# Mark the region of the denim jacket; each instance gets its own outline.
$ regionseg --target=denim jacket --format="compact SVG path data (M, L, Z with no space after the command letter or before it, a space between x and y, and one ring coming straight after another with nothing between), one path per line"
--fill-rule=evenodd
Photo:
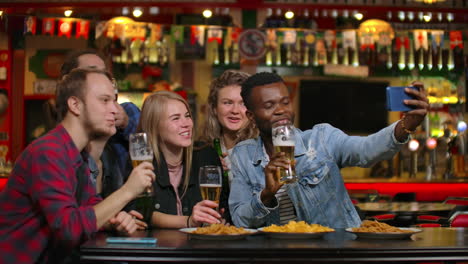
M328 124L319 124L307 131L296 130L295 154L297 182L287 185L286 189L294 205L298 220L303 220L309 223L315 223L334 228L358 227L361 221L349 197L340 172L341 168L349 166L369 167L378 161L391 158L405 142L398 142L394 136L395 123L373 134L365 137L347 135L340 130ZM232 165L231 169L234 177L229 198L229 206L233 222L237 226L254 228L279 223L278 201L273 208L266 207L261 201L260 194L265 186L264 169L269 162L269 157L265 150L262 140L258 138L240 142L234 149L231 157Z

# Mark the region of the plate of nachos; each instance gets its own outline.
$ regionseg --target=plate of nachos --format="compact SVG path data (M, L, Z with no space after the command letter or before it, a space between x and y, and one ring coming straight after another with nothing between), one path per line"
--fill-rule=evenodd
M360 238L381 239L403 239L410 238L414 234L418 233L423 231L421 229L413 228L394 227L385 223L380 222L376 221L364 220L360 227L351 228L347 228L346 231L352 233L356 235Z
M179 229L179 231L190 235L190 238L208 240L232 240L243 239L248 236L257 233L258 231L254 229L248 229L241 227L229 226L221 224L214 224L205 227L191 228L185 228Z
M274 224L266 227L258 228L259 232L263 233L273 238L299 239L314 238L319 238L328 233L335 232L335 230L331 228L317 224L309 224L303 221L295 222L297 221L289 221L289 223L284 225L279 226Z

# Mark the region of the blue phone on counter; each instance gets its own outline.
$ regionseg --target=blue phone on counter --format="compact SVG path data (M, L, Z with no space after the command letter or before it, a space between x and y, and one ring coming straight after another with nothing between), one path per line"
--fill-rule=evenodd
M107 243L112 244L144 244L148 245L149 244L151 245L156 244L157 240L156 238L144 237L108 237L106 240Z
M406 93L405 90L406 87L398 87L390 86L386 88L387 110L390 111L404 111L402 112L410 111L414 109L414 107L410 106L404 104L404 100L410 100L415 99L414 97ZM416 90L420 90L416 87L411 86L407 88L410 88Z

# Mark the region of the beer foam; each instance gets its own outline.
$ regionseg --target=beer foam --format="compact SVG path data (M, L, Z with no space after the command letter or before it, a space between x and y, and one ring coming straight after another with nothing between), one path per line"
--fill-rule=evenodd
M214 188L218 187L222 187L222 185L220 184L200 184L200 187Z
M153 160L153 155L146 155L142 156L132 157L131 160L140 161L149 161Z
M275 137L277 138L273 138L273 146L295 146L295 142L292 140L286 140L284 141L280 138L282 137Z

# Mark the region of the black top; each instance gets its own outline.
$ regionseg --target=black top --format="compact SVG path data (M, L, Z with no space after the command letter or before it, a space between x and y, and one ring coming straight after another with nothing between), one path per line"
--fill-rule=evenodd
M188 187L184 195L183 192L183 183L185 179L185 165L178 191L182 205L182 215L191 215L193 207L202 200L201 194L198 181L198 173L200 167L208 165L214 165L222 167L219 157L214 149L208 146L204 146L193 151L191 174ZM156 179L153 185L154 189L154 210L160 212L168 214L177 215L177 209L176 194L170 182L167 164L162 153L160 153L162 157L160 167L153 159L153 165L155 169ZM220 208L225 208L225 213L223 217L229 222L231 222L228 206L229 187L227 182L223 179L223 186L220 201ZM128 171L127 175L130 175L131 170ZM128 207L133 208L132 204Z
M102 179L102 186L101 195L104 199L122 186L124 181L124 175L121 171L118 162L114 148L111 144L107 143L101 155L102 168L103 172Z

